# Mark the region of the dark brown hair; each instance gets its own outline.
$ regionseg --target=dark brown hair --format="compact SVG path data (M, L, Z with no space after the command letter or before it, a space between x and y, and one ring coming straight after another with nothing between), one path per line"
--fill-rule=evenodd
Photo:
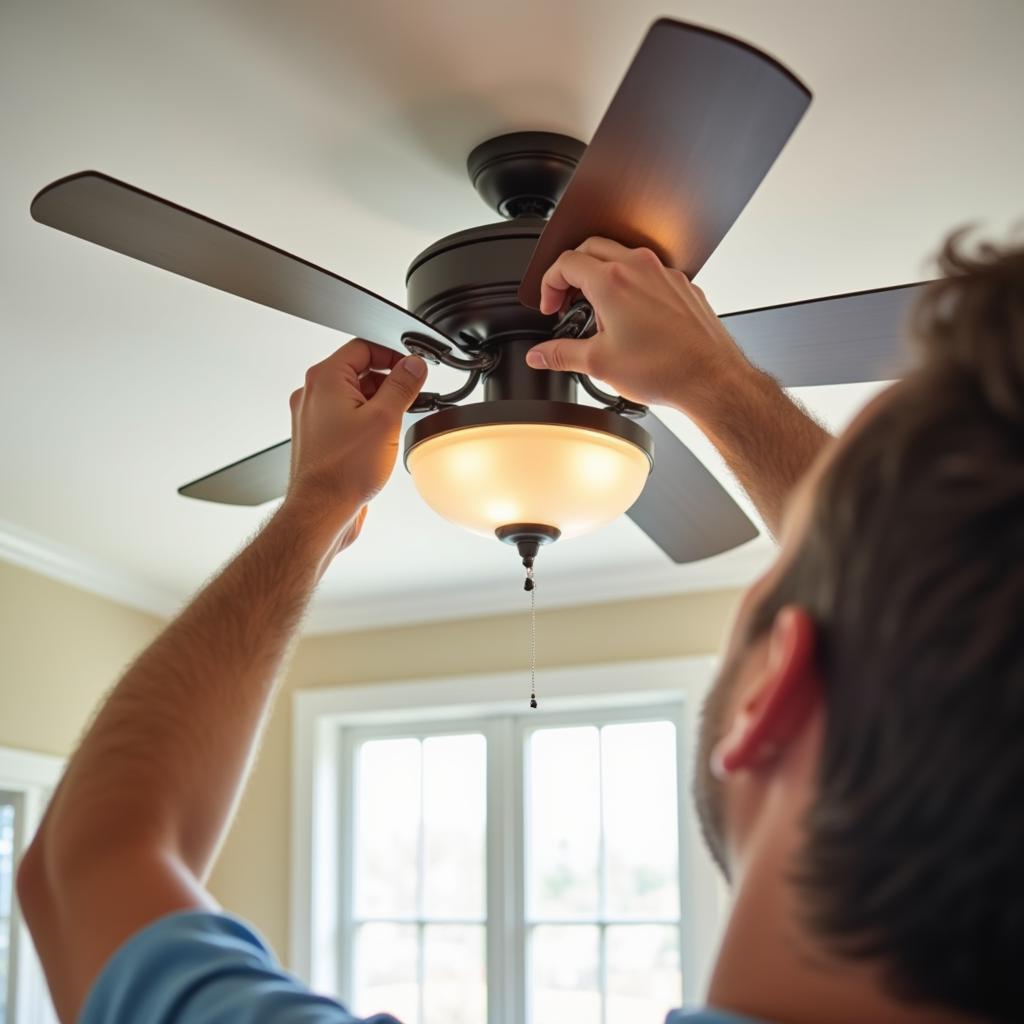
M793 602L806 608L818 624L827 721L817 796L806 819L806 839L796 877L815 931L839 956L872 959L881 965L892 989L907 999L940 1004L994 1021L1020 1021L1024 1015L1024 611L1024 248L983 245L970 253L954 235L939 257L944 277L928 289L911 322L920 365L837 450L820 481L809 527L797 556L755 614L755 632L768 626L778 609Z

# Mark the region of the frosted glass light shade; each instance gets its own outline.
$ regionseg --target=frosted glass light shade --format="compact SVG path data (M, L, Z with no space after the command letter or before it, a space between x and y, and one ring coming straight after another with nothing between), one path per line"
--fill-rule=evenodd
M409 452L406 463L418 490L426 503L443 517L474 532L493 537L498 527L524 523L556 527L565 538L596 530L625 512L639 497L650 470L650 459L639 446L611 434L580 427L545 423L515 423L464 427L426 439Z

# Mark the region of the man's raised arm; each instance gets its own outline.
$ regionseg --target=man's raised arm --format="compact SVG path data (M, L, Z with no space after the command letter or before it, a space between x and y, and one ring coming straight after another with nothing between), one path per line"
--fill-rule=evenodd
M774 379L751 365L709 305L702 292L681 273L665 268L650 249L628 249L608 239L590 238L577 249L563 254L549 269L542 282L542 312L557 312L572 291L583 292L597 313L599 331L588 340L564 339L545 342L530 350L527 361L536 368L582 372L607 382L632 401L675 407L692 418L714 444L757 507L770 530L778 536L785 499L831 436L794 403Z
M368 503L386 482L394 464L403 414L420 390L427 369L422 361L356 339L308 372L305 386L292 396L293 441L291 478L287 498L256 538L220 573L136 661L110 695L74 756L19 872L18 891L60 1018L75 1021L96 977L117 947L146 925L172 911L213 906L202 885L245 778L277 678L309 598L330 560L358 536Z

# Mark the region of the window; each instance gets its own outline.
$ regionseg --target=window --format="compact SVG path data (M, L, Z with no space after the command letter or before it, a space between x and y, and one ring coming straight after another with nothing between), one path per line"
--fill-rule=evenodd
M45 805L63 767L60 759L0 747L0 1024L55 1024L56 1020L42 973L28 934L20 918L14 893L14 879L19 858L41 819Z
M351 1004L367 1015L384 1007L407 1023L437 1021L446 1024L476 1024L486 1018L486 888L485 884L486 784L486 740L481 733L369 739L357 744L352 765L355 796L352 874L353 905L346 953L351 962L345 970L352 975Z
M565 1020L623 1024L663 1021L666 1011L682 1003L677 793L676 727L671 718L646 721L530 728L526 750L526 919L530 1020L537 1024L556 1024Z
M20 810L21 800L19 793L0 790L0 1024L6 1024L13 1019L13 1012L8 1011L14 1004L14 978L16 974L16 948L14 940L14 877L15 855L18 845L17 839L22 817Z
M296 841L292 967L363 1015L390 1011L406 1024L555 1024L570 1020L584 1024L660 1024L669 1008L698 1000L716 936L720 888L701 849L688 803L688 760L695 713L712 665L694 661L562 671L547 681L540 711L525 709L521 675L299 694L296 721ZM622 677L633 680L633 695L620 695ZM661 688L640 689L645 676Z

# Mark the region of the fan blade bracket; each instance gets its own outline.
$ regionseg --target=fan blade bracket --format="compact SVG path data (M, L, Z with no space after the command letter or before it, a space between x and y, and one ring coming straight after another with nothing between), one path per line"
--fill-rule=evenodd
M402 336L402 343L409 352L435 365L444 365L448 367L468 371L487 371L497 364L499 356L495 350L482 351L475 355L465 356L455 355L451 346L420 334L408 332Z

